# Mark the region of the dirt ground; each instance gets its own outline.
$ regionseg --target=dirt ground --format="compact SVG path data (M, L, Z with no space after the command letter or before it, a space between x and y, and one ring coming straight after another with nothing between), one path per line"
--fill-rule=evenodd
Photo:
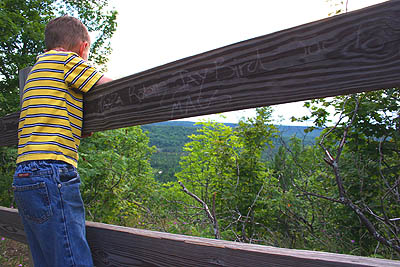
M2 237L0 237L0 267L29 267L30 262L29 255L29 250L27 245Z

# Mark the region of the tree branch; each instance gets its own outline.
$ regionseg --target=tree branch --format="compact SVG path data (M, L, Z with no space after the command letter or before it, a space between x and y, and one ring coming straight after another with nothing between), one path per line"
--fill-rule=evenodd
M213 216L209 209L207 204L197 196L188 190L181 181L178 181L178 182L181 186L183 191L190 196L200 203L202 204L203 208L206 213L207 216L213 225L214 235L216 239L220 239L220 235L217 221Z
M398 253L400 253L400 246L389 240L380 234L378 232L372 222L368 219L360 208L352 202L344 188L343 181L340 172L339 165L338 163L347 138L347 135L351 126L352 126L355 120L359 107L359 102L357 97L355 97L356 106L355 106L352 117L345 127L342 138L336 151L337 153L335 158L332 157L330 152L324 145L325 138L336 128L343 117L344 111L344 107L342 112L341 117L337 123L324 135L319 144L324 151L328 158L327 159L328 164L332 167L336 180L339 192L340 197L340 201L354 211L359 218L362 223L367 229L370 234L377 240L383 244L394 249ZM346 104L347 100L346 101L344 104Z

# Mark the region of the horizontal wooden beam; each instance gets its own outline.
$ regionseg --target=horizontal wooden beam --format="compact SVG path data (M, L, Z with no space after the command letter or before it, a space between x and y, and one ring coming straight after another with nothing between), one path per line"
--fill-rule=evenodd
M397 50L400 46L400 0L391 0L378 5L321 20L238 43L186 58L105 84L95 88L85 96L84 132L92 132L216 113L332 96L396 87L400 84L400 54ZM12 120L18 116L14 114L0 120L0 130L3 136L0 140L0 145L16 145L16 122Z
M237 266L308 266L312 267L321 266L327 267L336 266L382 266L389 267L400 266L400 262L395 261L322 252L288 249L218 240L158 232L124 227L92 222L86 222L87 230L87 236L92 252L95 265L99 267L108 266ZM27 242L17 210L0 207L0 235L9 238L22 242Z

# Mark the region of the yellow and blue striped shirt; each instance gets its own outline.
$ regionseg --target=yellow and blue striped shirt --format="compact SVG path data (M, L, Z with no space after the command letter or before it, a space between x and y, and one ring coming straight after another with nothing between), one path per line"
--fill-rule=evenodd
M77 152L80 142L83 119L83 94L90 90L102 76L96 69L92 67L75 53L51 50L39 56L28 77L24 88L21 112L18 130L18 138L19 138L17 163L32 160L60 160L77 167L78 156Z

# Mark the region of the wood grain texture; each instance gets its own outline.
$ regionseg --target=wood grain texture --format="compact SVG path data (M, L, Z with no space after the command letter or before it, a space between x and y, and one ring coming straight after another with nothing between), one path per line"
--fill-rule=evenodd
M10 114L0 118L0 146L9 146L16 145L18 142L18 136L17 134L18 124L20 112L16 112L11 114Z
M312 267L321 266L373 266L400 267L400 261L395 261L378 259L330 253L279 248L203 238L136 229L92 222L86 222L87 230L87 236L92 252L96 267L117 266L207 266L289 266L308 266ZM18 210L0 207L0 235L22 242L26 242L22 224L17 211Z
M3 207L0 206L0 236L12 239L23 243L27 243L27 242L22 222L20 218L16 209L14 209Z
M26 80L32 68L33 67L27 67L25 68L20 70L18 74L19 74L19 83L20 101L20 108L22 104L22 102L23 91L26 81Z
M292 28L234 44L190 57L123 78L95 88L85 96L84 132L92 132L209 114L291 102L393 87L397 87L400 83L400 52L400 0L393 0L371 7ZM9 117L0 120L0 129L5 137L0 139L0 145L16 144L15 135L15 124L8 122ZM10 140L8 144L4 140Z

